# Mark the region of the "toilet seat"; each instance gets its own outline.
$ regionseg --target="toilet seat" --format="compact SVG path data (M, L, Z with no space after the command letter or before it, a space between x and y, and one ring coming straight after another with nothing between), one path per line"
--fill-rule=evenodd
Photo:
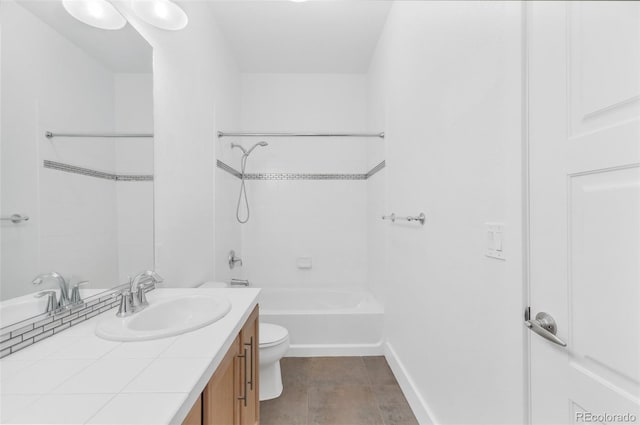
M287 329L281 326L273 324L267 323L259 323L259 347L264 348L271 347L280 344L288 338L288 333Z

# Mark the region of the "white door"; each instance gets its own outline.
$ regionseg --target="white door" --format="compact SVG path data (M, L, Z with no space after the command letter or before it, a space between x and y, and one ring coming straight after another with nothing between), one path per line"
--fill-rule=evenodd
M625 417L640 423L640 25L640 2L570 2L533 2L527 4L529 124L530 300L532 321L538 313L545 312L555 319L558 338L567 343L565 347L530 331L530 411L532 424L607 423L625 423Z

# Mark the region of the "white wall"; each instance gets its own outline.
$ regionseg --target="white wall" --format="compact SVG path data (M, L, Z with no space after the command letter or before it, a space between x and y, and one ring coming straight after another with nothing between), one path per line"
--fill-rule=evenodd
M242 251L241 228L235 217L235 207L237 200L238 180L228 173L216 167L215 200L215 280L219 282L229 282L232 277L237 277L240 270L236 268L233 273L228 264L228 254L232 249L239 253ZM222 131L227 131L240 128L240 87L241 81L239 72L234 62L229 59L229 63L234 65L227 68L225 74L221 75L217 83L220 88L217 98L216 116L217 130ZM216 138L216 158L228 164L235 164L233 153L230 148L228 139Z
M118 181L116 185L118 282L126 282L128 276L133 276L141 271L154 268L154 251L153 218L154 214L153 181ZM138 74L120 73L114 75L114 93L115 131L122 133L153 133L153 74ZM112 141L115 147L116 172L120 174L153 175L153 139L145 138L119 138Z
M386 200L387 184L387 166L367 180L367 208L366 223L367 245L367 285L379 300L384 300L388 289L387 264L388 222L382 220L380 216L391 214L392 210L388 209ZM380 39L367 76L368 103L367 118L368 130L372 132L386 131L387 127L387 114L388 104L386 96L389 79L387 73L388 63L387 36ZM389 136L385 134L385 139L377 143L368 144L366 154L367 168L371 169L382 161L386 161Z
M116 152L111 142L97 140L91 144L81 141L50 141L44 137L45 130L90 131L111 131L114 124L113 74L16 3L3 0L2 5L2 139L2 214L25 213L31 217L30 221L18 226L2 221L2 299L9 298L37 290L29 283L39 273L55 270L68 277L73 274L79 279L90 279L93 286L111 286L117 279L115 187L112 182L42 168L42 159L55 160L94 169L113 170Z
M181 31L163 31L146 24L135 17L126 3L118 3L119 9L154 48L154 84L155 214L156 270L164 277L168 286L190 286L200 282L214 279L218 254L215 247L216 226L232 224L217 222L215 205L216 177L216 132L234 123L233 110L237 94L233 88L237 66L206 2L182 2L181 6L189 16L189 25ZM224 236L231 240L235 236L231 233ZM232 241L223 245L237 245Z
M247 181L251 215L250 221L242 226L242 257L245 265L239 273L259 287L314 286L360 287L365 285L366 271L366 183L361 180L336 180L332 181L292 180L264 181ZM366 129L367 94L366 76L355 74L242 74L241 129L274 132L318 131L323 132L362 131ZM363 173L367 171L366 147L370 140L343 138L268 138L269 147L255 149L247 162L247 172L312 173ZM313 267L309 270L296 268L297 257L312 257ZM243 140L228 138L225 150L233 140L249 147L263 139L249 138ZM236 178L234 188L234 202L228 208L234 216L239 182ZM236 150L230 165L239 170L239 155Z
M386 194L382 175L369 181L370 208L386 204L386 211L404 215L425 212L428 220L424 226L369 221L370 241L383 239L385 243L369 244L369 278L385 296L387 356L421 422L453 423L517 423L523 420L522 350L523 346L521 264L521 134L520 5L514 2L397 2L393 7L371 68L370 125L386 123ZM484 257L486 238L484 223L494 221L506 223L506 262ZM380 272L379 259L386 257L386 282L375 281ZM375 162L382 153L370 150L369 158ZM368 211L372 217L380 211Z

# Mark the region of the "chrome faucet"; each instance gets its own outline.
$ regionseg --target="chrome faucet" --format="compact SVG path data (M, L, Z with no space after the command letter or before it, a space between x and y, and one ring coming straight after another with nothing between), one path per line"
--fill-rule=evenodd
M45 280L55 279L59 285L60 291L60 298L57 304L58 308L70 306L71 302L68 293L68 287L67 283L63 277L59 274L55 272L50 273L42 274L33 279L32 284L37 285L41 285Z
M130 315L147 307L148 303L146 296L146 291L155 289L155 285L164 281L164 279L154 271L148 270L137 275L131 280L129 290L122 291L122 297L120 307L117 314L118 317L125 317ZM151 280L150 283L141 284L141 281L146 279Z

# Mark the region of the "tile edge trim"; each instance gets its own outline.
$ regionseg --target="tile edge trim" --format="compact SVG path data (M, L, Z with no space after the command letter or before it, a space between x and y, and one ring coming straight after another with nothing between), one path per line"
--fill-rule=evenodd
M98 178L115 181L154 181L154 175L148 175L118 174L104 172L63 163L49 160L44 160L43 163L44 168L75 174Z
M366 180L376 174L386 166L386 161L383 160L378 164L366 173L248 173L244 176L246 180ZM235 177L240 179L242 175L238 170L217 159L217 167Z

